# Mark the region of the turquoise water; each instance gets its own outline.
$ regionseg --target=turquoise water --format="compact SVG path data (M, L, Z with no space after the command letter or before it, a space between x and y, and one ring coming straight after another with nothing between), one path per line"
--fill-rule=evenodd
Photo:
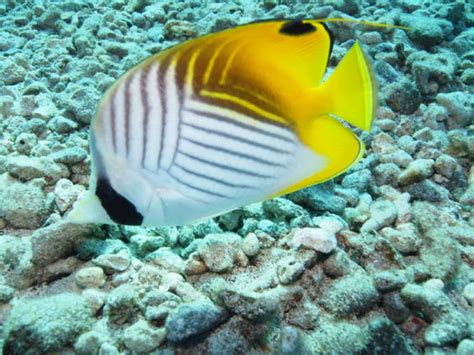
M4 1L0 3L0 266L0 343L4 354L241 354L245 353L304 354L474 354L474 212L474 95L474 15L471 1L357 1L345 0L323 1L76 1ZM347 172L323 184L312 186L272 200L252 204L195 224L176 227L152 227L65 223L65 217L89 187L91 173L90 124L102 95L126 71L149 56L190 39L262 19L304 19L342 18L393 25L380 27L350 22L327 22L334 40L326 74L327 78L357 40L369 59L377 89L378 106L370 132L354 131L367 146L363 158ZM267 53L268 68L284 53ZM348 85L357 79L349 74Z

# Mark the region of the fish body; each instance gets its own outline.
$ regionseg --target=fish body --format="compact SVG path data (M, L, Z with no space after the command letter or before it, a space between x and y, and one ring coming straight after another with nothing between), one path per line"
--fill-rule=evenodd
M106 93L100 103L90 133L92 164L90 190L85 197L78 201L68 217L69 221L79 223L91 222L142 225L182 225L213 216L248 204L277 196L330 179L346 170L360 159L364 150L363 144L353 132L338 120L336 116L361 129L370 129L375 109L375 88L368 62L358 42L351 48L329 78L323 83L332 45L332 38L326 26L317 20L271 21L251 24L194 39L166 50L143 61L123 75Z

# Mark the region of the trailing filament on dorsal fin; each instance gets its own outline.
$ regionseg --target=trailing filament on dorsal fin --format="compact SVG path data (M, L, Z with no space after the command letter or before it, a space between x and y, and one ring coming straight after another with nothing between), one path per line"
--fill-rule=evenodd
M397 25L387 24L374 22L361 20L346 18L327 18L323 19L317 19L314 21L323 23L336 22L340 22L353 23L368 26L375 27L394 28L406 30L411 30L411 28L410 27Z

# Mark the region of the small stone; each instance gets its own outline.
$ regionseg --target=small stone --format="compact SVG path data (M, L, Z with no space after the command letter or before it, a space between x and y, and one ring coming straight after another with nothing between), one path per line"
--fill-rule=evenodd
M361 42L370 45L375 45L381 43L383 39L381 33L376 31L372 31L370 32L366 32L361 35L359 39L360 39Z
M166 333L164 329L155 328L151 326L144 320L139 320L134 324L124 330L122 339L126 347L130 350L137 353L148 353L154 350L161 345L164 341L166 337Z
M11 63L5 62L6 66L4 68L3 66L2 75L2 79L5 83L7 85L14 85L24 81L24 80L26 76L27 72L23 67L12 62Z
M418 90L414 84L407 80L403 80L401 81L392 83L386 86L385 90L386 100L387 103L392 110L405 114L411 114L418 109L421 102L421 98L420 94Z
M63 134L69 133L77 129L79 125L75 122L65 117L61 116L56 116L49 120L48 125L47 125L49 129L58 133Z
M363 232L377 231L383 228L392 224L396 219L398 214L397 209L394 204L390 201L380 199L373 203L370 207L370 218L361 226L360 231Z
M421 181L433 175L434 171L434 161L430 159L417 159L409 164L407 168L403 171L398 180L401 185L408 185L417 182Z
M444 154L443 154L437 158L435 162L434 168L436 172L448 178L452 178L454 174L458 167L458 164L456 159L448 155Z
M199 246L198 253L210 271L220 273L226 272L231 270L236 259L237 250L240 249L241 242L241 238L239 235L232 233L221 233L219 234L211 234L206 236L204 243Z
M77 340L74 347L78 354L85 355L94 354L98 354L101 346L109 340L108 336L102 333L95 331L88 331L90 332L83 333Z
M103 292L93 288L88 288L88 289L83 290L82 295L85 299L89 305L92 313L94 315L102 308L105 302L106 294Z
M374 276L374 284L378 291L385 292L397 290L401 289L402 287L406 285L408 281L405 273L399 270L389 270L377 272Z
M220 308L208 301L201 300L186 304L181 305L167 318L165 326L168 340L174 343L182 343L200 334L210 331L229 318L226 311Z
M79 260L75 256L71 256L65 259L61 259L49 265L44 268L43 276L43 280L47 282L54 281L66 276L70 275L75 272L80 264Z
M54 189L55 199L56 204L62 213L66 212L70 208L71 208L73 204L76 200L80 193L85 190L82 185L74 185L70 180L66 179L60 179L56 184Z
M10 301L13 297L15 291L16 290L11 287L4 285L0 285L0 304L6 303L6 302Z
M339 278L330 283L324 290L320 299L322 306L329 312L339 317L348 316L353 314L360 315L373 307L373 305L377 303L379 296L371 278L361 273L355 273L350 275Z
M462 293L463 297L467 300L470 305L474 305L474 282L471 282L465 286Z
M449 199L450 193L447 189L437 184L430 180L423 180L423 181L412 184L408 186L406 190L411 196L413 200L421 200L433 202L438 202L445 201Z
M16 138L15 143L15 147L18 153L27 155L31 153L32 148L36 145L38 140L36 135L32 133L22 133Z
M87 152L83 148L79 147L70 147L54 153L50 155L51 159L56 162L61 163L68 165L73 165L81 162L87 158Z
M288 326L284 326L281 331L279 348L278 350L278 354L287 355L298 354L302 354L309 353L305 343L305 338L299 330L295 327Z
M104 316L107 317L108 322L115 325L130 324L134 323L140 313L136 302L135 289L131 284L124 284L116 288L108 295L104 309Z
M433 290L442 291L444 288L444 282L440 279L429 279L423 283L423 287Z
M405 223L403 224L399 224L395 229L387 227L388 228L383 228L380 232L394 247L395 249L404 254L412 254L416 253L419 249L421 242L416 233L416 227L411 223Z
M102 268L107 274L111 274L115 272L122 272L129 268L130 262L130 256L128 252L124 250L119 252L116 254L107 254L101 255L92 260L94 264Z
M240 316L253 322L263 322L269 319L278 309L278 299L270 294L258 295L254 293L246 292L240 292L229 288L223 290L219 293L219 297L229 312Z
M280 260L277 264L276 270L278 278L281 284L287 285L292 283L299 279L305 270L315 264L317 257L316 252L309 250L302 250L297 253L293 253L287 256Z
M169 247L163 247L152 253L147 256L147 260L151 261L156 265L160 266L169 271L182 274L184 272L185 264L181 257L173 252Z
M184 273L185 271L186 275L193 275L205 273L207 270L206 264L204 263L197 253L192 253L188 258L185 263Z
M130 244L131 248L138 257L146 257L146 256L162 247L165 243L164 238L158 236L154 236L142 235L138 234L131 237L130 240Z
M43 177L45 174L44 170L40 162L37 158L30 158L24 155L18 156L12 156L7 160L6 165L6 169L10 175L23 181L28 181L39 177Z
M260 243L255 233L250 233L243 239L242 244L242 248L243 252L249 257L252 257L257 255L260 249Z
M470 355L474 353L474 340L468 339L463 339L458 345L456 349L456 355Z
M337 278L357 272L363 271L362 267L356 263L342 250L338 249L328 258L324 261L323 266L324 273L329 276L333 278Z
M395 323L400 324L404 322L410 315L410 310L406 307L401 299L399 292L392 292L384 295L383 298L383 308L387 317Z
M78 271L75 276L75 280L77 285L81 288L97 288L102 287L105 283L105 276L103 270L99 267L87 267Z
M332 252L337 246L337 241L335 235L329 231L325 229L319 228L303 228L295 231L293 238L289 241L289 245L294 248L297 248L302 245L313 249L322 253L328 254Z
M458 341L466 336L468 331L467 324L467 320L465 315L457 310L446 295L440 290L429 289L415 284L408 284L401 290L401 296L405 304L409 307L423 314L431 323L426 329L424 333L424 340L427 345L438 346L444 346Z

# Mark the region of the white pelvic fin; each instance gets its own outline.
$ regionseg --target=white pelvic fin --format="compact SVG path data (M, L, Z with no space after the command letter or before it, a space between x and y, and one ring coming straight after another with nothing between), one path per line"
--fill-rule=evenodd
M115 224L110 218L105 210L102 206L97 196L89 191L87 191L82 193L74 204L72 210L66 215L65 222L68 223L80 224L87 223L94 223Z

